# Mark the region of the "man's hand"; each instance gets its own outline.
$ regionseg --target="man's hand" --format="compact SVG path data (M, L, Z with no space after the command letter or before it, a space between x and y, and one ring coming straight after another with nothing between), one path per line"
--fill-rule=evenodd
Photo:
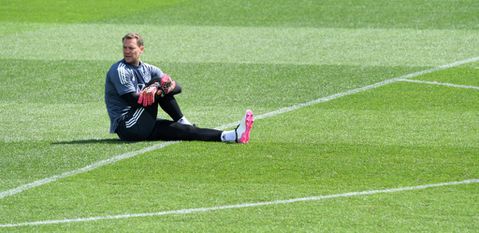
M160 83L156 82L152 84L145 88L141 91L140 92L138 100L138 104L142 105L143 107L147 107L151 105L155 102L155 97L156 95L163 96L170 93L170 92L174 90L176 86L176 82L172 80L170 76L166 74L164 74L160 81Z
M161 77L160 86L161 90L164 95L168 94L172 91L173 91L176 86L176 82L173 80L171 78L168 74L164 74L162 78Z
M147 107L151 105L155 102L155 96L157 95L161 95L161 93L162 91L158 89L157 85L151 85L147 87L140 92L138 100L138 104L142 105L143 107Z

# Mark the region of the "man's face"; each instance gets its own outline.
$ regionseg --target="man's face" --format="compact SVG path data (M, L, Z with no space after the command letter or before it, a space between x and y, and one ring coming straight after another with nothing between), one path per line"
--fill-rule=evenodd
M140 57L144 50L144 46L138 46L137 43L137 39L133 38L134 39L125 39L123 43L123 52L124 58L126 62L133 65L138 66L140 61Z

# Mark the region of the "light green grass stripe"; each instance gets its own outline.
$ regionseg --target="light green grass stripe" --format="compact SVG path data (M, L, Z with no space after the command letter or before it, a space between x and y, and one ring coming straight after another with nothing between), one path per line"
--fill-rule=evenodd
M318 201L330 199L344 198L348 198L360 196L367 196L379 194L397 193L398 192L413 191L450 186L466 185L479 183L479 179L470 179L468 180L447 182L404 187L384 189L353 192L327 195L314 196L282 200L278 200L250 203L242 203L238 204L209 207L172 210L166 211L146 213L125 214L106 216L99 216L83 218L67 219L49 220L29 222L5 224L0 224L0 228L6 228L43 225L58 224L81 222L89 222L103 220L123 219L145 217L154 217L170 215L182 215L218 211L220 210L235 209L257 207L273 205L297 203L298 202L303 202Z
M144 34L146 42L145 61L204 63L248 63L271 64L314 64L378 66L435 66L479 54L479 31L471 30L424 30L402 29L352 29L330 28L293 28L247 27L187 26L127 25L88 24L54 25L49 24L39 29L39 24L33 24L37 30L0 36L0 43L8 45L6 49L0 50L0 58L15 59L64 60L108 60L115 61L122 57L120 39L127 31L136 31ZM11 23L4 26L6 31L16 25Z

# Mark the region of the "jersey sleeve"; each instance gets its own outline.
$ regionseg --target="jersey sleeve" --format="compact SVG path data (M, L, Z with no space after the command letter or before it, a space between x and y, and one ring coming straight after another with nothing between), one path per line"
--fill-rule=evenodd
M125 94L127 93L136 92L136 89L134 84L129 76L128 70L126 69L120 64L120 65L116 67L112 67L107 74L108 78L113 85L116 91L120 96Z

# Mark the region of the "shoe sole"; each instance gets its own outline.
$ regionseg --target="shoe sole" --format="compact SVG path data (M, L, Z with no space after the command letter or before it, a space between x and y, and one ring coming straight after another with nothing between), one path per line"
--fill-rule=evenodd
M250 137L250 133L253 126L254 120L253 112L251 110L247 110L245 117L245 125L246 129L245 130L242 134L240 139L239 142L244 144L249 142Z

